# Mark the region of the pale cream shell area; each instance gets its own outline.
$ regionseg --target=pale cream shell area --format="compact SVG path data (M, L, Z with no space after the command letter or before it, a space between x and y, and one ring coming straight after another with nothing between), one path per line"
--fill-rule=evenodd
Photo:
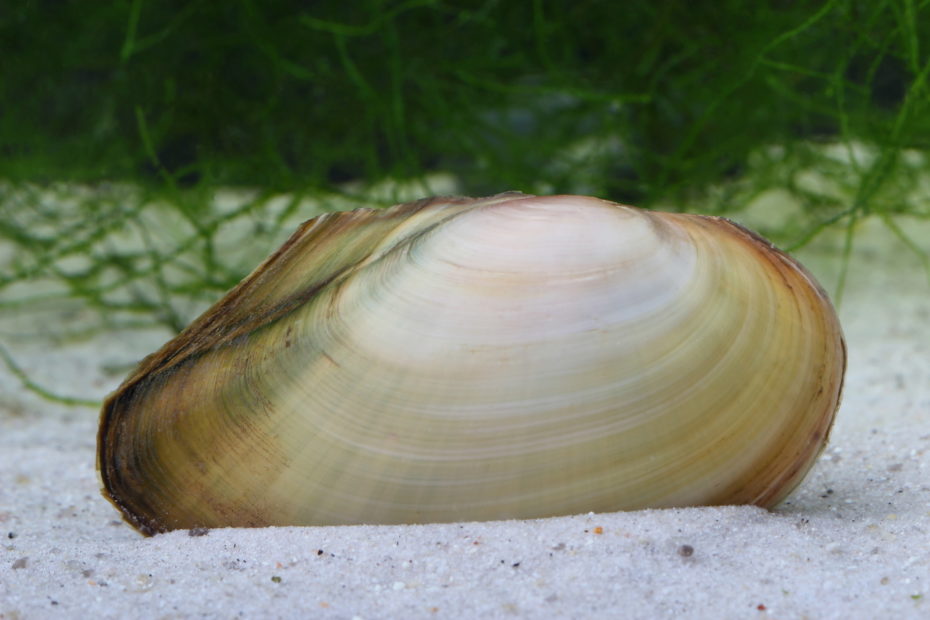
M804 268L757 236L721 218L651 212L579 196L536 197L510 193L483 199L439 198L377 211L330 214L309 222L230 294L139 368L103 407L98 461L107 495L142 532L195 527L431 522L543 517L584 512L709 504L751 503L771 507L798 484L825 443L840 397L846 352L837 318L825 295Z

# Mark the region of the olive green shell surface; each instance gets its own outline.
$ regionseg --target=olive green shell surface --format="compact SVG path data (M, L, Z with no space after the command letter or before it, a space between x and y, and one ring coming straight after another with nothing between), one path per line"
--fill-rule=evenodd
M330 213L309 221L228 295L142 364L103 405L98 441L98 463L105 494L134 526L146 534L181 528L240 526L417 523L547 517L579 513L697 505L750 504L771 507L798 485L825 444L838 405L845 366L845 347L837 317L824 292L801 266L758 236L723 218L645 211L588 197L506 194L485 198L434 198L385 209Z

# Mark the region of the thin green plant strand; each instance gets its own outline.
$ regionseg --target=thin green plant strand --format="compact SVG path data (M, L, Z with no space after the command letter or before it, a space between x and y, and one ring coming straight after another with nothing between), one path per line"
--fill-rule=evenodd
M7 368L21 383L24 388L33 393L48 401L69 406L86 407L99 409L101 401L97 400L61 395L54 392L40 385L31 379L27 374L15 361L4 346L0 345L0 357L4 362Z

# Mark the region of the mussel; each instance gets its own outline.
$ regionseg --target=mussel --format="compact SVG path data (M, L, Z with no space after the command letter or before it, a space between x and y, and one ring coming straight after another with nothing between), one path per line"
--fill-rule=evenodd
M841 393L846 354L839 321L825 293L803 267L759 236L724 218L646 211L589 197L504 194L483 198L433 198L384 209L329 213L309 221L225 297L140 365L103 406L98 439L98 465L105 494L130 523L146 534L181 528L236 526L415 523L525 518L658 507L734 504L776 505L800 482L826 443Z

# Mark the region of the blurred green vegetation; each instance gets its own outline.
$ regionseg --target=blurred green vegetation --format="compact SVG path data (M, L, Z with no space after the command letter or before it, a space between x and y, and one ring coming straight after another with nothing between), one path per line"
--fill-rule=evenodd
M848 253L858 219L879 216L927 263L926 249L894 222L898 213L930 218L927 195L930 137L930 0L616 1L321 0L304 2L122 0L109 2L21 0L0 7L0 312L33 313L45 303L65 303L75 314L91 308L96 328L157 323L177 329L246 273L299 221L327 208L385 204L403 195L435 192L437 174L459 193L479 195L514 189L535 193L587 193L627 203L734 215L775 190L799 209L764 233L794 248L826 228L846 225ZM217 200L229 187L245 188L241 197ZM407 187L402 191L372 192L372 187Z
M636 204L677 198L745 170L748 155L760 145L851 137L885 148L926 148L930 139L927 75L930 46L930 5L913 0L807 2L785 0L664 2L371 0L179 2L139 0L100 3L36 0L5 3L0 30L0 56L3 60L0 130L3 176L19 179L98 181L120 179L262 186L289 191L297 187L331 188L351 179L413 178L438 169L458 175L466 192L480 194L503 189L585 191Z

